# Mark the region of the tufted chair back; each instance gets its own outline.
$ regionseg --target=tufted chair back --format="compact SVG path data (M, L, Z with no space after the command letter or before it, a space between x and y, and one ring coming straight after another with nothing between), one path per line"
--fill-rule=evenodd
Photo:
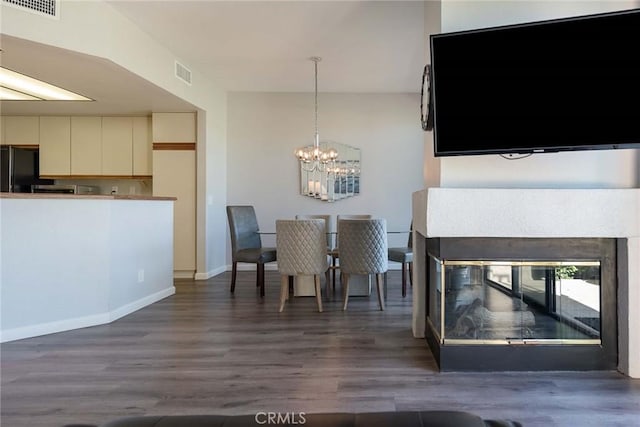
M324 219L302 219L298 220L276 220L276 248L278 252L278 269L281 275L293 276L298 275L313 275L324 274L328 267L326 240L326 227Z
M341 219L338 223L338 234L340 237L340 267L342 272L348 274L378 274L386 272L388 268L388 250L386 220L382 219Z
M326 228L326 232L327 251L332 250L334 246L333 243L333 236L331 233L334 229L332 221L332 215L312 214L314 215L296 215L296 219L300 220L301 219L324 219Z

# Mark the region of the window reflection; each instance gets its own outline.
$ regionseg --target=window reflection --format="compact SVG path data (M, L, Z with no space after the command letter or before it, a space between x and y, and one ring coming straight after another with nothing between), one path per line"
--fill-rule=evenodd
M505 262L440 261L432 258L432 272L439 262L444 270L445 293L443 306L444 314L443 340L476 340L509 342L521 340L600 340L600 265L598 261L578 262ZM430 314L436 312L434 287L430 286ZM435 277L430 277L431 284Z

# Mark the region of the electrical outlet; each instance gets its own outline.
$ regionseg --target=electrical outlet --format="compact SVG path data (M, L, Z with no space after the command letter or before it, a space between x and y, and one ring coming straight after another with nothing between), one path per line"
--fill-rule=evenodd
M144 282L144 269L139 269L138 272L138 282L140 283Z
M116 195L114 194L118 194L118 186L112 186L111 189L111 194Z

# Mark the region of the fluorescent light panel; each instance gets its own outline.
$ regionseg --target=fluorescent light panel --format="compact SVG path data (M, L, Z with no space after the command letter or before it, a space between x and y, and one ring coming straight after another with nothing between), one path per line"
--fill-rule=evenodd
M0 67L0 87L31 96L31 98L18 98L22 100L58 100L81 101L92 101L91 99L47 83L16 72ZM0 94L0 100L14 100L19 99L14 97L5 97L4 89Z
M34 100L39 101L43 99L37 98L30 95L0 86L0 100Z

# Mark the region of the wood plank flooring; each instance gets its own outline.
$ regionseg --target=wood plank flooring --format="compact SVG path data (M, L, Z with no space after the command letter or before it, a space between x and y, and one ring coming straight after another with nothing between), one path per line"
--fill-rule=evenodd
M411 294L401 299L399 271L389 272L387 311L379 312L376 296L350 298L348 312L341 311L340 288L324 297L324 313L317 313L314 297L296 298L288 302L283 313L278 313L279 277L276 272L266 271L266 298L261 299L255 286L255 272L239 272L235 296L229 294L230 272L205 281L179 281L175 295L110 324L1 344L1 426L6 427L55 427L73 423L100 423L119 416L147 414L254 414L258 411L295 412L427 410L435 409L466 410L487 418L507 418L521 421L526 426L640 426L640 380L633 380L615 372L475 373L440 373L424 340L411 337Z

